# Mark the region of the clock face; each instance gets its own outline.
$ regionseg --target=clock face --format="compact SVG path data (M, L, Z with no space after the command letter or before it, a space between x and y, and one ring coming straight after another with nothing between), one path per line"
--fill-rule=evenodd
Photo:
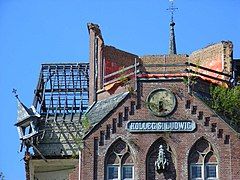
M154 115L159 116L166 116L170 114L174 109L176 105L176 99L173 93L170 91L166 89L157 89L153 91L149 94L149 95L147 99L147 105L149 109Z

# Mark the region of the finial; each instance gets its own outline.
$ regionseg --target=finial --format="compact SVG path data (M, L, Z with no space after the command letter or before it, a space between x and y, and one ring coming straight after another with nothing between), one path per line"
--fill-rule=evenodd
M17 99L19 100L18 94L17 93L17 89L13 88L12 92Z

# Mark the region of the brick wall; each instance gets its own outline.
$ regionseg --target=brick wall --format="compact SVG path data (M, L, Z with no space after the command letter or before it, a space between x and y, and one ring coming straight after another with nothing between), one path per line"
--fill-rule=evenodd
M193 52L189 57L190 62L191 62L200 66L206 67L217 71L224 72L228 74L231 74L232 68L232 51L233 47L232 42L228 41L223 41L221 42L216 44L210 45L206 47L199 50ZM220 76L214 73L210 73L209 75L216 76ZM200 70L207 75L209 73L208 72ZM223 75L222 78L224 78Z
M141 63L141 59L139 59L136 55L114 48L116 47L108 46L104 46L103 52L104 64L104 75L108 75L117 71L118 71L135 64L135 61ZM105 79L105 86L104 86L100 89L98 89L97 96L97 100L101 100L110 96L114 93L118 93L128 91L127 86L126 88L125 84L120 84L116 85L116 88L112 88L115 90L108 91L105 89L107 84L111 81L115 79L115 80L119 78L134 72L134 68L133 68L121 73L120 73L111 77L107 79ZM133 86L133 82L128 82L129 86ZM116 83L117 82L113 82L112 84ZM130 79L134 77L129 77Z
M124 51L118 49L112 46L105 46L104 49L104 56L106 65L105 68L105 75L111 74L112 73L118 70L119 70L124 67L127 67L134 64L136 59L137 62L141 61L140 60L138 56Z
M217 154L219 165L219 179L231 179L236 180L240 172L240 167L239 160L235 159L240 155L239 140L236 133L219 117L214 113L201 101L187 93L187 89L184 83L177 81L156 82L150 81L148 82L141 82L138 91L140 94L136 100L136 96L131 97L109 116L98 125L85 140L85 144L83 153L82 170L82 179L88 178L93 179L93 172L97 173L96 177L100 180L104 179L104 169L106 153L111 144L121 137L131 148L134 159L135 167L135 179L146 179L146 160L149 149L154 142L161 138L170 146L174 155L174 159L177 177L180 180L188 178L188 159L189 151L197 140L203 137L209 141ZM197 125L196 131L188 133L130 133L125 128L127 121L132 120L181 120L185 119L193 120ZM151 114L145 106L145 102L148 94L155 88L167 88L175 93L177 100L177 107L174 113L168 117L157 117ZM138 108L125 119L121 124L117 126L116 132L111 132L110 139L106 140L99 146L97 160L94 154L94 139L100 140L100 134L105 133L107 125L112 125L115 118L118 122L119 113L124 113L125 107L131 107L131 102L140 102ZM186 102L188 99L190 103L190 109L186 108ZM94 160L96 164L93 164ZM161 179L159 176L157 179Z
M107 117L94 127L90 134L87 135L84 141L84 148L82 154L81 179L104 179L105 170L105 160L106 154L109 148L116 140L120 138L130 146L134 161L135 179L146 179L147 175L146 161L150 147L161 138L171 148L173 161L176 171L176 179L187 179L189 174L188 163L188 157L190 150L194 145L196 141L203 137L210 142L217 155L219 164L219 178L224 180L229 179L237 180L240 172L240 163L239 159L240 151L240 142L237 134L224 120L219 117L201 101L193 95L188 94L186 85L182 81L182 79L167 79L161 80L149 80L139 81L138 86L137 94L135 94L124 102ZM169 72L181 71L187 68L184 63L189 62L218 71L230 74L232 70L231 64L232 62L232 43L228 41L223 41L194 52L190 56L186 55L174 55L144 56L139 58L135 55L117 49L111 46L105 46L101 37L98 52L98 75L100 75L97 80L98 82L98 101L108 97L112 94L102 89L102 75L106 75L133 64L135 59L142 64L142 73ZM126 123L130 120L190 120L194 121L197 125L197 129L189 133L130 133L125 129ZM163 88L170 89L175 95L177 99L177 105L173 115L166 117L155 117L146 107L146 99L149 93L156 88ZM94 82L94 78L93 74L94 70L94 53L93 39L97 32L99 35L99 29L90 32L90 82ZM209 85L207 81L201 80L194 86L197 90L207 94ZM94 93L94 83L90 83L89 90L90 88L90 105L93 101ZM214 73L200 70L196 67L196 71L220 78L225 78ZM127 90L122 86L118 86L113 93L122 92ZM166 173L164 176L160 175L153 175L158 179L163 179L170 175ZM180 64L180 66L159 66L159 64ZM77 169L71 174L71 179L77 178ZM110 137L106 139L107 130L110 125L111 128ZM126 114L126 109L130 110L126 119L123 115ZM103 65L103 58L105 62L105 69ZM149 67L154 64L158 67ZM188 102L189 106L185 106Z
M101 32L98 25L96 24L89 23L88 25L89 35L89 73L90 71L89 78L89 88L89 105L91 105L95 100L96 102L96 93L97 89L101 89L101 88L103 85L102 81L103 82L102 78L103 70L102 63L103 65L103 54L102 56L103 51L104 41L102 37Z
M148 55L140 57L143 63L143 66L149 64L172 64L183 63L187 62L187 58L189 56L185 54L179 55L181 54L177 55L172 54L174 55Z
M122 69L122 68L127 67L134 64L136 59L137 62L141 62L137 55L132 54L115 48L111 46L104 45L104 41L102 37L101 32L98 25L94 24L88 24L89 34L89 73L90 71L89 78L89 105L91 105L94 101L99 100L101 100L101 93L104 92L104 75L107 75ZM114 77L110 79L106 79L107 81L111 80L117 77ZM107 94L107 93L103 94L106 98ZM127 73L130 71L126 72Z
M71 180L79 180L79 166L78 166L70 173L69 174L68 179Z

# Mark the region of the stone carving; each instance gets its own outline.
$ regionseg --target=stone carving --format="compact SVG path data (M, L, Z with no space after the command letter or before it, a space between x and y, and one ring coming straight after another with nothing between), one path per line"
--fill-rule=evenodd
M160 144L159 149L159 151L157 160L155 162L155 167L156 171L160 173L167 169L167 167L169 164L167 157L166 159L165 151L162 144L161 146Z

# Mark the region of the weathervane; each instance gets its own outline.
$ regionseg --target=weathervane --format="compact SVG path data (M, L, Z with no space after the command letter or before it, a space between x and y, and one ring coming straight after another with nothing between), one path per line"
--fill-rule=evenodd
M171 3L169 8L166 10L170 11L171 15L171 20L173 23L173 18L175 10L179 9L175 7L174 4L174 0L169 0L170 4Z

